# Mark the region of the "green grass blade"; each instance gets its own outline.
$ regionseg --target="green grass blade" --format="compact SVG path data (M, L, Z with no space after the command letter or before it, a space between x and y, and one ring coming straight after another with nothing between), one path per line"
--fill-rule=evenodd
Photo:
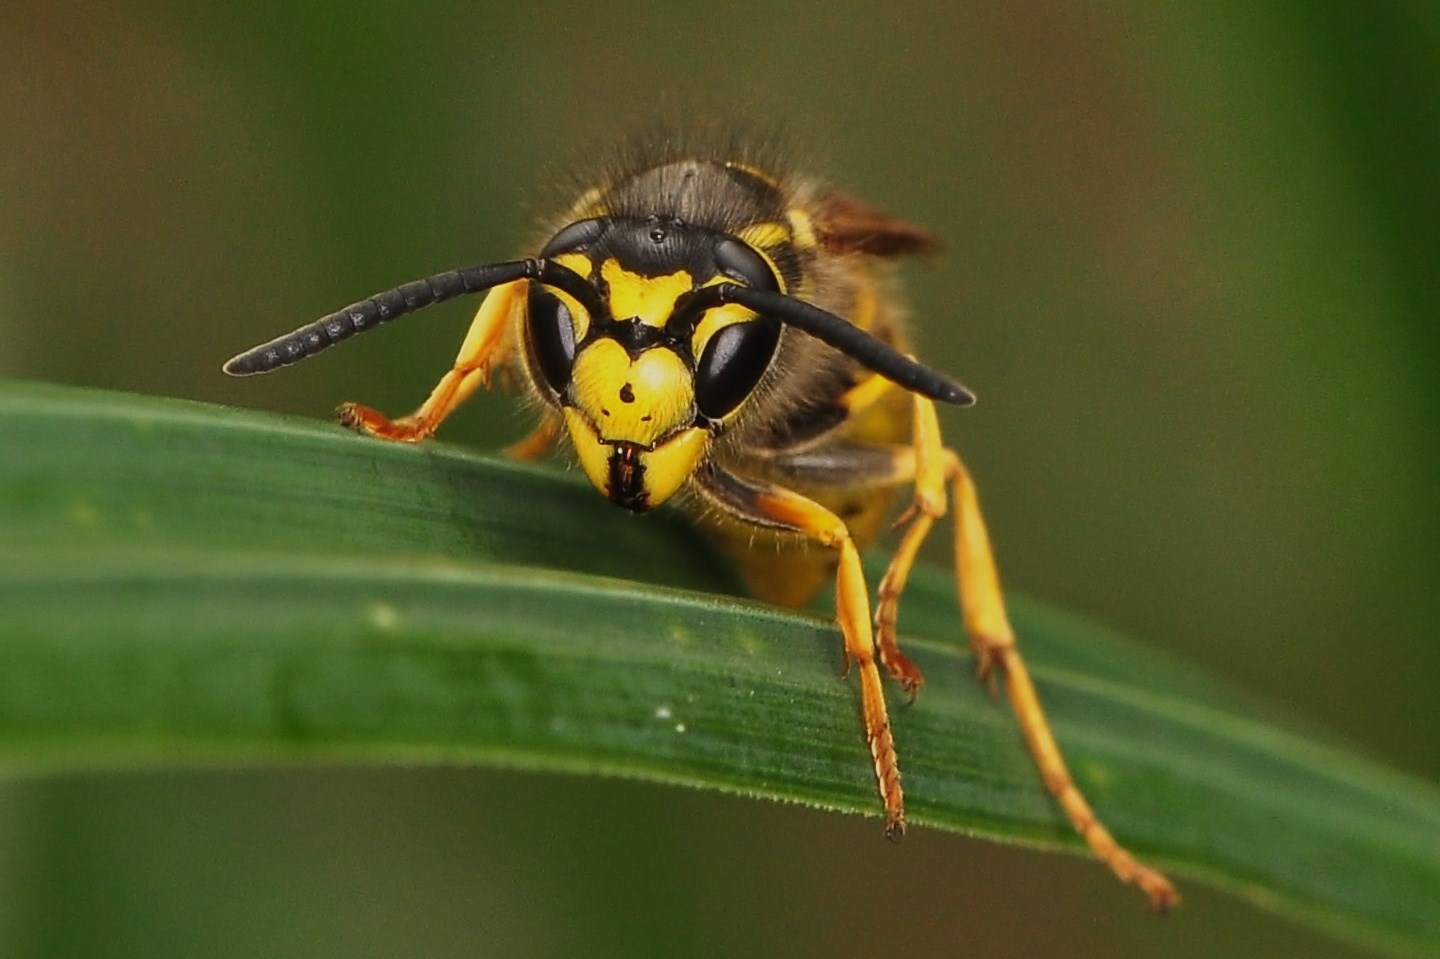
M417 449L370 442L321 425L186 403L25 384L1 384L0 445L0 765L19 772L169 763L304 761L480 762L638 777L878 814L852 686L835 681L840 643L828 621L729 598L733 578L674 516L628 517L572 478L429 446ZM1440 954L1440 791L1281 729L1241 693L1075 619L1030 603L1017 603L1016 620L1075 775L1118 836L1187 879L1208 881L1341 934L1400 952ZM1070 850L1079 845L1043 792L1007 710L996 707L972 680L945 573L920 570L903 611L908 647L930 680L918 705L895 713L912 822Z

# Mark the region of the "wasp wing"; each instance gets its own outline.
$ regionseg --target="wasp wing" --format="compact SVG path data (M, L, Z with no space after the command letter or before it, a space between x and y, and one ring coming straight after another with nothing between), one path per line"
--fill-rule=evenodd
M821 198L812 219L817 239L825 249L839 253L859 253L881 257L893 257L937 252L943 244L934 234L919 226L872 207L840 191L831 191Z

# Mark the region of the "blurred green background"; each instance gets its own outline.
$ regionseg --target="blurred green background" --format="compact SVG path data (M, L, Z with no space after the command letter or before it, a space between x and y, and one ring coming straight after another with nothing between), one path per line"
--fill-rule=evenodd
M0 30L0 373L324 416L347 397L401 413L419 400L451 359L474 304L444 307L275 377L237 383L217 371L229 354L389 284L518 251L550 209L557 173L662 111L733 115L784 128L809 166L856 195L930 226L949 242L944 257L906 268L921 352L977 389L982 404L945 422L979 479L1008 584L1136 636L1264 694L1340 742L1428 780L1439 777L1440 616L1440 323L1440 8L1431 3L1067 3L587 4L28 4L10 0ZM1093 863L918 831L898 850L880 840L876 822L648 786L490 770L328 770L144 773L0 784L0 954L10 956L419 956L932 955L1037 956L1363 955L1190 882L1180 914L1158 922ZM505 397L481 397L447 425L446 439L494 447L526 429Z

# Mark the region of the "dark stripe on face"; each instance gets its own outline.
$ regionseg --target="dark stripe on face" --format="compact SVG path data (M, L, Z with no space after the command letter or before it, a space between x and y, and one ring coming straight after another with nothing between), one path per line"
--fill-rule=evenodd
M615 443L608 462L609 471L607 494L613 503L637 513L647 511L649 497L644 478L644 467L640 460L641 448L634 443Z

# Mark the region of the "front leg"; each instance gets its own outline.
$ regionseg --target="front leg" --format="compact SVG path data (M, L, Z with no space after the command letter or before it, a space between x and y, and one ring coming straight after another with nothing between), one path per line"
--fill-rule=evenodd
M443 421L482 385L488 385L491 367L504 360L508 350L505 334L509 329L516 309L523 309L528 280L520 280L491 288L482 302L450 370L446 372L422 405L410 415L393 420L372 408L352 402L343 403L336 412L341 424L371 436L395 442L417 442L431 436Z

